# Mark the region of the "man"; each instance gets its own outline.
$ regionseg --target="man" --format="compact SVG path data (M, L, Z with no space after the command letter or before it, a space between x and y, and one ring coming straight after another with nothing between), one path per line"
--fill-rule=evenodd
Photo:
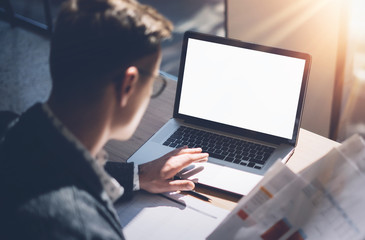
M128 163L117 166L107 165L108 170L115 178L106 173L103 167L105 158L102 148L109 139L127 140L132 135L140 121L148 105L154 83L157 79L161 59L160 42L171 34L172 25L152 8L138 3L133 0L71 0L64 4L58 18L51 45L50 64L53 87L48 103L34 105L20 117L11 122L1 138L0 151L0 185L2 190L0 203L1 239L124 239L112 203L119 198L130 198L134 190L143 189L153 193L194 189L194 183L183 180L172 180L175 174L191 163L199 161L207 161L208 155L199 149L180 148L154 161L138 166Z

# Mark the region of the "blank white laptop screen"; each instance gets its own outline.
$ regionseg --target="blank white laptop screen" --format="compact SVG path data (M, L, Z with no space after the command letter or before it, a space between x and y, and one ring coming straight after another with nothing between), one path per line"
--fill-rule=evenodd
M288 139L292 138L303 75L306 60L253 50L230 46L193 39L189 39L186 56L179 109L178 113L195 117L267 134Z

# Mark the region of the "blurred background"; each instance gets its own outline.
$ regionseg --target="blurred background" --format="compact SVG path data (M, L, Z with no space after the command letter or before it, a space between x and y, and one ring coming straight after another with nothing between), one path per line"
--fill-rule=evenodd
M49 43L54 22L63 0L0 0L0 44L1 48L0 57L0 110L10 110L21 113L37 101L45 101L48 97L51 87L51 83L48 65ZM161 69L171 75L174 80L178 73L182 38L185 31L190 30L225 36L225 0L178 0L174 1L162 0L143 0L139 2L151 5L173 22L175 27L171 38L163 43L163 58ZM15 18L10 15L14 14Z
M264 0L260 1L244 0L140 0L142 2L153 6L170 19L175 26L172 38L163 44L163 60L161 69L170 74L172 79L176 79L178 71L182 36L185 31L191 30L239 39L245 41L310 53L313 59L302 123L302 127L326 137L341 141L355 133L365 136L365 112L362 108L365 103L365 14L365 0ZM62 0L0 0L0 110L10 110L19 113L23 112L37 101L45 101L48 97L51 87L51 83L48 65L49 43L55 19Z
M347 81L344 82L343 97L341 108L341 113L338 132L338 139L343 140L355 133L357 133L365 137L365 13L365 0L353 0L349 12L348 46L347 64L349 69L348 73Z

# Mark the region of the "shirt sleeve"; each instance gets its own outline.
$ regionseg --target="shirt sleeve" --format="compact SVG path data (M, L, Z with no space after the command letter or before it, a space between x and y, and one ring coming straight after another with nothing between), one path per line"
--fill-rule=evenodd
M134 170L133 185L133 191L136 191L140 190L140 186L139 177L138 165L134 165Z
M112 177L116 179L121 186L123 186L124 190L124 194L122 196L118 201L123 200L127 200L131 199L133 195L134 183L134 163L128 163L114 162L108 161L105 165L105 169Z

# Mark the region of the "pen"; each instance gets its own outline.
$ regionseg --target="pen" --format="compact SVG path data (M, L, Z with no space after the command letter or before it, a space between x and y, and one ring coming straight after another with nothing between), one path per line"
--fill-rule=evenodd
M186 191L182 191L180 192L185 193L197 198L204 201L210 202L211 200L211 199L193 190L190 190Z
M211 201L211 199L193 190L188 190L184 191L181 191L181 193L183 193L188 194L201 200L209 202ZM176 175L174 176L174 180L182 180L182 178Z

